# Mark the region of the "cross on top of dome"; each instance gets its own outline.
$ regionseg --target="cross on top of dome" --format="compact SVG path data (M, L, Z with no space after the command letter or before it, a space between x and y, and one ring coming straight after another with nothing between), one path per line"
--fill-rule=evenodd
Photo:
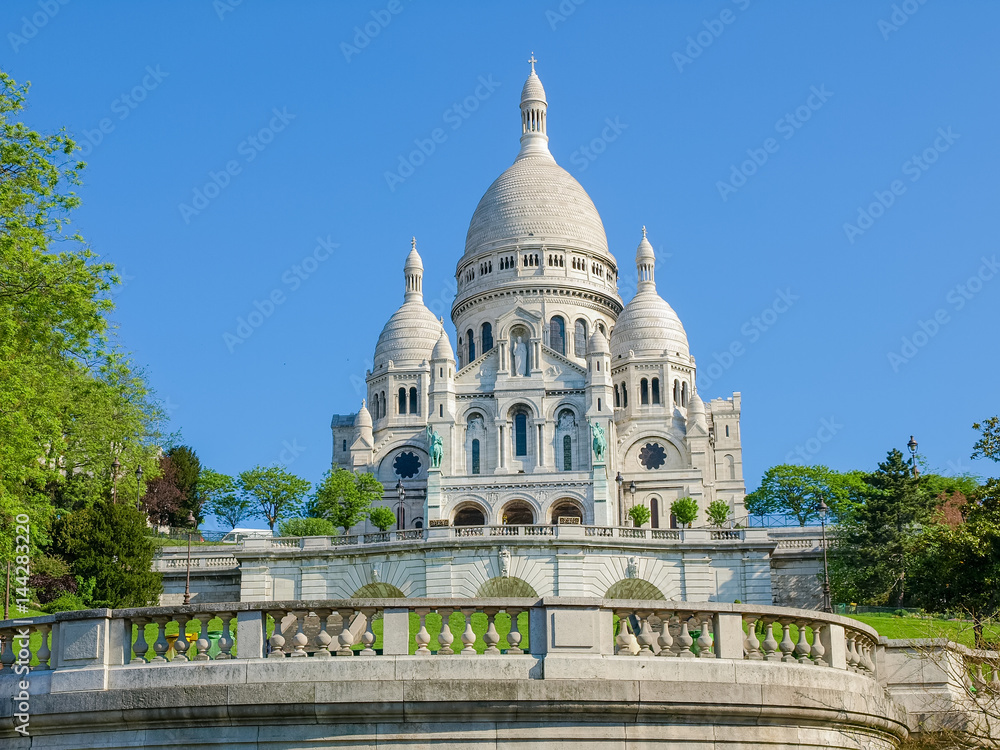
M528 61L531 65L531 73L535 75L535 70L534 66L537 61L534 56L533 51Z

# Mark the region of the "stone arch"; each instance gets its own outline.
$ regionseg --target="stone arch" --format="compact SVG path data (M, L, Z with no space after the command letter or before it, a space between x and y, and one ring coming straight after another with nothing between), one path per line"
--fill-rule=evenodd
M539 596L532 586L522 579L514 577L495 577L484 582L476 592L476 598L511 598L515 597L534 598Z
M486 508L478 503L473 501L464 501L455 507L452 513L452 526L477 526L486 525L489 518L489 514ZM475 515L477 511L482 520L479 520Z
M406 598L402 590L395 586L384 582L377 582L364 585L352 594L351 598L371 599L394 598Z
M571 498L561 498L553 503L549 512L550 518L552 524L557 524L559 517L579 517L581 525L585 520L585 516L582 505L579 501Z
M661 600L666 600L664 594L654 585L640 578L627 578L618 581L611 585L603 597L607 599Z
M518 525L532 525L536 523L537 514L536 510L530 502L521 498L517 498L511 500L504 505L499 514L501 524Z

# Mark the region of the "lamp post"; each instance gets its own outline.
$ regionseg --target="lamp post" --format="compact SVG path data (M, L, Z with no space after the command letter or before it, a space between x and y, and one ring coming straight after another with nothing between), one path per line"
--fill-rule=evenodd
M401 516L402 518L402 508L405 498L405 488L400 478L399 478L395 487L398 499L396 507L397 508L396 519L398 531L402 528Z
M630 500L630 508L635 506L636 483L633 479L629 484Z
M140 508L141 504L141 482L143 474L142 466L138 466L136 470L135 475L137 483L137 508Z
M916 461L916 453L918 445L913 436L911 435L907 446L911 455L911 461L913 476L917 477L919 473Z
M187 552L187 568L185 590L183 602L184 606L190 604L190 583L191 561L191 549L192 535L193 531L189 528L187 535L188 539ZM193 526L196 522L193 512L189 511L187 519L189 526Z
M825 528L825 520L826 514L829 509L821 497L819 504L818 511L821 521L824 570L823 603L823 611L827 613L832 613L832 604L831 600L827 550L827 540Z
M112 481L113 485L112 492L112 502L115 503L117 502L117 493L116 491L117 475L120 468L120 464L116 456L111 466L112 472Z
M618 489L619 527L624 526L623 500L622 495L622 487L624 482L625 481L619 470L615 479Z

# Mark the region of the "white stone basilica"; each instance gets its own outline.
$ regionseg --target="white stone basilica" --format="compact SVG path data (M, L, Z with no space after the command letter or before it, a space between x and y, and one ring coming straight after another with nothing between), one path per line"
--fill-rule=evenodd
M458 332L457 359L443 324L422 302L422 262L415 242L404 264L404 302L386 324L376 344L373 368L367 375L368 398L357 414L333 416L333 465L375 474L385 487L385 504L397 514L398 527L552 524L573 517L590 526L625 526L627 508L639 503L651 508L653 528L672 527L670 504L688 495L700 504L697 526L706 524L704 506L719 498L729 503L734 518L744 516L739 393L704 403L695 389L696 367L681 320L656 290L654 251L643 230L636 254L637 294L624 306L618 294L619 268L595 206L581 185L557 163L548 149L546 94L533 67L521 93L521 148L513 164L488 188L473 214L456 272L458 289L451 316Z

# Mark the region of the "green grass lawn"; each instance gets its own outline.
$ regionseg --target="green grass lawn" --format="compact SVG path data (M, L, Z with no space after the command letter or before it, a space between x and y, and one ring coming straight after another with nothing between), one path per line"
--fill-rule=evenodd
M946 638L970 647L973 647L973 634L971 621L947 620L934 618L906 617L878 614L846 615L872 627L880 634L891 639L924 638ZM985 629L984 636L987 641L1000 642L1000 627L995 624Z

